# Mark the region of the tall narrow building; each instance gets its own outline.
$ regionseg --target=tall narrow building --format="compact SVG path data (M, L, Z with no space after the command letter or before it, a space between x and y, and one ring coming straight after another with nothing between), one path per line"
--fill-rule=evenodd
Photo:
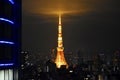
M22 80L21 78L21 74L19 74L20 72L20 58L19 54L21 50L21 0L0 0L0 80Z
M58 41L57 54L55 62L57 67L58 68L59 68L63 65L66 65L67 68L68 65L65 59L64 54L63 40L62 37L62 31L61 18L61 14L59 12L59 19L58 32Z

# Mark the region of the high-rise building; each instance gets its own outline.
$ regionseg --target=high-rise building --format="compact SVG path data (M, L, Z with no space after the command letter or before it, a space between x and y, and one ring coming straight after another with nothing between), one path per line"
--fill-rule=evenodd
M29 58L29 52L25 51L22 51L20 56L21 60L20 63L21 61L21 68L23 69L29 65L30 65Z
M55 62L56 54L56 53L55 49L52 49L50 53L50 61L51 59L54 63Z
M113 71L120 71L120 50L118 50L114 52L113 59Z
M0 0L0 80L18 80L19 73L18 75L19 68L19 59L20 43L21 38L20 40L21 19L20 21L21 17L21 8L20 10L21 6L20 7L21 3L21 0Z
M63 40L62 37L62 31L61 18L61 13L59 13L59 19L58 32L58 41L57 54L55 62L57 67L58 68L59 68L63 65L66 65L64 66L68 67L68 65L65 59L64 54Z

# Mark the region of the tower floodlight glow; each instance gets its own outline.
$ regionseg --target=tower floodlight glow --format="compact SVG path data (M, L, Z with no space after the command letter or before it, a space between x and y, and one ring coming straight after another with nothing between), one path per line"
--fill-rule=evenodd
M0 44L14 44L14 42L6 41L0 41Z
M59 19L58 32L58 41L57 54L55 62L57 67L58 68L59 68L63 65L66 65L64 66L68 67L68 65L65 59L64 54L64 50L62 36L62 31L61 18L61 12L59 12Z
M10 3L13 4L14 4L14 1L13 0L9 0Z
M14 24L14 22L8 19L2 18L0 18L0 20L5 21L11 24Z

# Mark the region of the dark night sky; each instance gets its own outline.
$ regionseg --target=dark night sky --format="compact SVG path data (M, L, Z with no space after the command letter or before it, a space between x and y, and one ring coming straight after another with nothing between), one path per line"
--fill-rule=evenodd
M119 30L120 24L120 6L118 0L52 0L49 2L50 0L23 0L22 19L23 19L22 30L22 36L23 50L25 50L30 51L34 53L39 52L49 52L51 48L56 48L57 46L57 32L58 22L58 18L56 15L50 14L48 14L55 10L62 9L63 11L67 11L69 12L65 14L64 13L62 17L63 35L63 39L64 43L65 51L71 51L75 52L79 49L83 51L83 52L87 54L91 54L101 50L109 51L113 51L120 48L120 28Z

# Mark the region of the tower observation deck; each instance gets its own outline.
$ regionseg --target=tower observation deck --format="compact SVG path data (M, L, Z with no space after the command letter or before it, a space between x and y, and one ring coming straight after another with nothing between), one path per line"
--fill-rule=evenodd
M58 32L58 41L57 54L55 62L57 67L58 68L59 68L63 65L66 65L64 66L68 67L68 65L65 59L64 54L63 40L62 37L62 31L61 18L61 13L59 13L59 19Z

